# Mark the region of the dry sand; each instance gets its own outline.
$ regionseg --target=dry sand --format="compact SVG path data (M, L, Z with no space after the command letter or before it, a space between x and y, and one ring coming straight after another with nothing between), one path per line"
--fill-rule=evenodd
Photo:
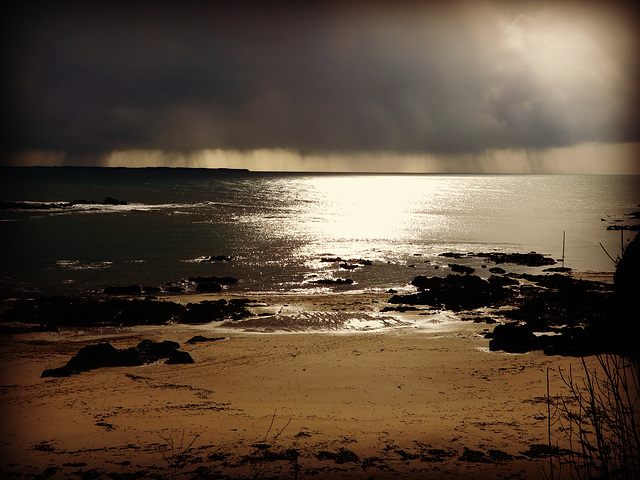
M488 351L488 340L480 335L489 325L463 320L449 312L377 314L390 295L256 296L255 313L275 314L269 334L252 332L259 323L251 320L242 327L213 325L87 329L5 336L0 339L2 423L0 478L311 478L316 479L339 478L540 478L547 461L522 455L531 445L547 443L547 423L544 417L547 369L551 368L551 392L561 391L561 382L553 369L579 363L576 359L545 356L539 352L519 355ZM193 356L196 364L180 365L153 364L139 367L103 368L64 378L39 378L42 370L64 365L82 346L107 340L119 348L136 345L141 339L174 340ZM282 333L283 319L306 320L311 331ZM197 334L226 340L189 345L184 342ZM492 461L480 461L464 449L493 454ZM182 464L171 470L172 454L185 453ZM217 296L173 298L184 303ZM271 457L254 445L268 443ZM292 458L291 448L298 452L297 467Z

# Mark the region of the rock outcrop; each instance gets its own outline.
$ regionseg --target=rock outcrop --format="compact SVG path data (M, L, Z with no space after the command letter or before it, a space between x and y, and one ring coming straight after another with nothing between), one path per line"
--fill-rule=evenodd
M189 353L179 350L179 344L170 341L156 342L149 340L142 340L137 346L123 349L118 349L106 342L85 346L62 367L45 370L40 377L65 377L82 372L99 368L110 367L138 366L155 362L166 358L168 364L189 363L194 363Z

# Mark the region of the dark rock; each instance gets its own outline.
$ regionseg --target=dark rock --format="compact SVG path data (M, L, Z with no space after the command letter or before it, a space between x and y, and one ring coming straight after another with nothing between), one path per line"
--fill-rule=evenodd
M494 351L500 350L511 353L524 353L536 349L538 345L536 341L536 337L528 326L515 323L499 324L494 328L489 345L489 350Z
M350 264L346 263L341 263L340 262L339 267L347 270L352 270L358 268L359 265Z
M181 351L177 351L164 363L169 364L191 364L195 363L191 355L187 352Z
M387 306L380 310L380 312L401 312L401 313L409 311L419 311L418 307L413 306L409 306L403 305L405 306L391 307Z
M535 267L555 264L556 261L539 253L533 252L524 254L518 253L499 253L493 252L491 253L480 253L475 256L487 258L493 262L498 264L505 263L510 263L527 266Z
M139 285L130 285L128 286L110 286L105 288L103 292L108 295L121 296L134 296L139 295L143 292Z
M542 288L532 289L523 285L520 289L524 299L517 309L503 312L506 317L533 325L537 329L541 323L552 326L565 325L573 326L584 325L605 329L611 306L611 299L610 286L600 283L574 279L563 275L556 274L539 276L523 275L520 277L537 283Z
M127 205L127 202L118 200L112 197L107 197L103 200L102 204L105 205Z
M636 224L637 225L627 225L620 224L616 225L608 225L607 230L619 231L621 230L636 231L640 231L640 225Z
M506 272L507 271L500 267L493 267L489 269L489 273L490 272L494 274L505 274Z
M202 293L212 293L219 292L222 290L222 286L220 284L213 282L201 282L196 284L196 291Z
M422 290L422 291L427 289L430 288L431 283L430 278L421 275L416 277L411 281L411 285L415 286L418 290Z
M188 342L185 343L192 344L207 342L210 342L222 340L225 340L225 337L207 337L199 335L197 335L186 341Z
M418 288L419 293L410 295L395 295L387 302L397 304L444 306L447 309L455 311L473 309L498 303L504 300L513 293L499 286L493 285L477 276L467 275L449 275L445 278L435 277L428 278L423 276L415 277L411 283Z
M193 324L198 324L207 323L215 321L232 320L239 320L253 315L251 311L247 310L246 305L249 301L246 299L234 299L228 302L223 299L215 301L204 301L197 304L188 304L186 314L181 320L182 323Z
M42 377L65 377L77 373L94 369L106 367L138 366L154 362L163 358L168 358L174 363L193 363L193 360L188 353L178 350L179 344L170 341L156 342L149 340L144 340L135 347L119 349L107 342L86 346L80 349L78 353L68 361L64 367L46 370L42 373Z
M341 262L342 260L342 258L338 257L324 257L320 259L321 262L328 263Z
M329 285L349 285L355 283L350 279L345 279L340 278L336 279L322 279L309 282L314 284Z
M502 276L491 275L487 281L492 285L505 287L511 285L519 285L519 281L510 277Z
M171 302L157 302L148 300L111 298L98 298L63 296L55 297L42 297L36 300L26 300L18 302L5 312L2 317L6 321L18 321L22 323L57 326L90 327L109 325L158 325L165 324L181 317L186 311L184 306Z
M545 355L558 355L580 357L596 354L602 352L602 345L601 336L595 333L590 331L590 328L576 327L564 327L558 334L552 335L542 335L537 338L538 348L544 351Z
M564 267L560 266L562 267L554 267L543 269L543 272L549 272L566 273L570 272L573 270L569 267Z
M161 288L154 286L143 286L141 291L147 294L156 294L161 292Z
M364 259L350 259L346 262L348 263L356 265L365 266L370 266L374 263L370 260Z
M234 284L238 282L237 278L227 276L225 277L217 277L190 277L189 281L196 283L196 291L203 293L213 293L218 292L222 290L222 285L229 285Z
M255 302L248 298L234 298L230 300L229 299L228 304L229 306L233 306L235 308L239 308L244 307Z
M137 366L143 364L141 355L136 355L129 351L125 355L108 342L101 343L84 347L73 357L68 361L66 366L76 371L84 371L104 367Z
M475 272L474 268L463 265L455 264L449 264L449 266L453 272L467 274L471 274Z
M194 324L200 324L223 320L226 316L225 313L227 306L227 301L223 299L215 301L205 301L195 304L189 303L187 306L187 312L181 321L181 323Z
M158 360L154 357L152 358L148 358L143 354L145 353L141 351L136 347L131 347L123 349L118 349L119 361L119 365L101 365L105 367L112 366L138 366L153 362L153 361Z
M54 377L68 377L74 374L77 374L77 372L67 366L57 368L44 370L42 374L41 373L41 378Z
M128 203L123 200L119 200L112 197L108 196L101 202L94 200L76 199L69 202L64 206L87 205L110 205L114 206L121 205L127 205Z
M164 325L173 321L177 321L185 315L186 308L179 304L172 302L161 302L149 300L135 300L127 301L120 300L116 306L120 309L115 314L111 323L115 325L125 325L129 326L138 325Z
M449 258L453 258L458 259L462 258L466 256L466 254L459 253L453 252L445 252L440 254L439 255L439 256Z
M204 283L216 283L222 285L230 285L238 283L239 280L236 278L228 276L222 277L210 276L212 277L204 277L198 276L200 277L190 277L188 280L197 284Z
M159 359L168 358L175 354L181 346L176 342L166 340L161 342L157 342L149 340L143 340L136 347L142 354L147 361L144 363L150 363Z

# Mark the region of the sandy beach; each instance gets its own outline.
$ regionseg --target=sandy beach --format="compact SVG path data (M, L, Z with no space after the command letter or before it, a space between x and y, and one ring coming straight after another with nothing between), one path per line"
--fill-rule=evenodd
M3 336L0 347L2 365L2 460L0 474L3 478L472 478L541 478L548 461L526 455L532 445L548 443L545 396L547 368L550 372L552 395L563 389L556 368L568 369L576 358L547 356L540 352L517 354L490 352L482 331L493 326L445 311L381 313L389 294L346 294L317 296L276 295L251 297L256 317L239 322L186 325L91 328ZM101 368L64 378L39 378L44 369L62 366L83 346L107 341L119 348L134 346L143 339L175 341L194 358L195 364L170 365L160 362L138 367ZM181 303L220 298L210 295L170 298ZM287 320L306 319L305 329L286 329ZM197 334L222 340L191 344L185 342Z

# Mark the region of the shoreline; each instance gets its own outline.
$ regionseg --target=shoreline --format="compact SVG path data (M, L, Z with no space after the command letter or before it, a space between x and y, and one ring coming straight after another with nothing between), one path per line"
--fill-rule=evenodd
M436 315L420 316L420 312L391 312L384 314L407 321L407 325L371 330L344 330L285 333L253 333L213 324L81 328L3 336L0 348L2 363L2 473L24 479L50 472L41 478L63 478L81 474L104 478L165 478L174 472L177 478L245 478L259 471L267 478L292 478L295 463L299 478L371 478L467 476L483 479L536 477L548 460L526 456L532 445L546 443L547 425L543 415L547 367L552 369L551 391L563 389L556 369L577 365L578 359L545 355L540 351L518 354L488 351L487 323L456 320L467 313L452 313L446 321ZM131 347L143 339L175 341L196 360L192 365L168 365L158 362L138 367L99 368L65 378L38 378L43 369L61 366L83 346L106 340L119 348ZM355 314L380 314L391 294L337 294L317 295L236 295L253 300L255 313L288 315L304 312L332 315ZM176 303L235 298L225 293L171 296L166 299ZM176 473L170 466L170 445L184 449L193 441ZM186 341L197 334L226 340L189 345ZM257 445L268 444L268 458Z

